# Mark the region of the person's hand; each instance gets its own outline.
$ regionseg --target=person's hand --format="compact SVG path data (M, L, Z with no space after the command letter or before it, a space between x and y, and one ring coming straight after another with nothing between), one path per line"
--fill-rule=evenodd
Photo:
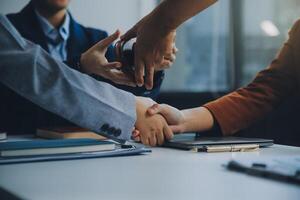
M169 126L174 133L180 133L185 132L186 127L185 129L186 119L184 113L176 108L166 104L153 104L152 106L147 109L147 113L152 116L153 115L159 114L163 116L167 122ZM136 134L135 131L134 134Z
M121 35L121 40L126 41L130 40L132 38L136 37L135 56L135 79L138 86L145 85L147 89L152 89L153 83L154 72L158 70L162 70L170 67L176 58L177 49L175 45L176 30L169 31L168 33L160 33L158 27L161 26L158 22L152 22L151 17L147 16L140 21L135 26L122 36ZM145 82L144 79L144 74L145 76Z
M80 60L82 71L88 74L94 74L99 75L105 78L110 80L115 83L118 84L126 85L134 87L136 86L134 79L134 77L130 77L130 75L126 74L119 69L122 67L120 62L108 62L105 56L107 49L114 41L118 39L120 35L120 31L117 30L115 33L102 40L89 49L81 55L81 59Z
M166 120L169 125L169 126L174 133L193 132L205 131L209 130L213 127L214 121L213 115L212 114L207 108L203 107L199 107L183 110L179 110L169 105L165 104L155 104L148 108L147 113L151 115L161 114ZM135 130L133 134L137 134Z
M136 138L134 139L139 140L144 144L154 146L163 144L164 140L170 140L173 136L173 132L172 132L164 118L160 115L154 115L150 116L147 112L147 107L152 106L155 102L147 98L140 97L136 97L136 104L137 120L135 125L135 129L136 129L133 134L136 134L136 131L138 131L138 139Z
M172 50L171 51L167 50L168 53L164 54L162 60L162 62L160 64L158 63L154 66L155 72L163 70L168 69L173 65L176 59L176 55L178 51L177 47L176 46L175 40L176 36L176 31L172 31L168 37L166 37L165 44L161 44L164 45L166 45L171 47L172 46ZM172 45L170 45L171 44L172 42Z

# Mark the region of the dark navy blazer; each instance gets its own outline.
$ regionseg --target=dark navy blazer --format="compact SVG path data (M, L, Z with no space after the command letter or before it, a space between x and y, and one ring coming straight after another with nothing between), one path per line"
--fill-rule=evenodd
M29 132L34 132L36 128L40 127L51 126L69 125L69 122L56 115L42 109L28 101L24 98L18 95L3 85L0 85L0 96L1 100L0 111L0 129L10 132L16 132L20 133ZM67 53L68 57L65 63L70 67L78 71L77 64L82 53L95 44L108 36L107 32L91 28L87 28L81 25L74 20L70 14L70 34L67 43ZM23 37L39 45L47 51L48 51L45 36L41 28L34 10L33 4L31 2L18 13L6 15ZM119 88L130 92L139 96L146 96L155 99L159 93L160 88L164 75L163 71L155 74L154 88L148 92L144 87L136 88L114 84L110 81L101 77L95 76L96 79L107 82ZM106 56L109 61L113 61L115 58L114 52L112 47L109 47ZM63 98L61 103L64 103Z

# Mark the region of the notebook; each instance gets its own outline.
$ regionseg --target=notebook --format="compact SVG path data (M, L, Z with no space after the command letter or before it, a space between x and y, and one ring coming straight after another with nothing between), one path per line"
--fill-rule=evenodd
M189 150L196 148L204 151L208 148L206 147L217 146L224 146L222 147L237 145L256 145L259 147L267 147L273 145L273 140L267 139L255 138L233 137L199 137L192 133L188 133L190 134L181 134L175 135L173 139L164 143L164 146L167 147L180 149Z
M0 143L0 157L28 156L49 155L56 154L80 153L86 152L106 151L115 149L115 143L108 141L101 141L93 139L59 139L55 140L42 140L20 141L9 141Z
M90 138L102 140L108 139L105 137L95 133L87 129L82 128L74 126L70 127L53 127L43 128L37 129L36 136L41 138L52 139L58 139L77 138Z
M55 161L73 160L86 159L103 158L110 157L131 156L146 154L151 153L151 150L147 148L143 147L136 147L132 145L127 145L125 146L121 145L117 145L116 149L111 151L98 151L94 152L78 153L65 154L51 155L30 156L22 157L0 157L0 165L26 163L38 162Z

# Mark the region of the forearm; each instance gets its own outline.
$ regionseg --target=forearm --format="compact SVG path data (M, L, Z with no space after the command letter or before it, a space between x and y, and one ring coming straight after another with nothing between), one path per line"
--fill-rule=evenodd
M206 131L212 129L214 123L214 119L212 115L209 110L204 107L199 107L190 109L183 110L181 111L184 117L183 129L185 129L181 132L195 132Z
M270 66L258 73L256 77L249 85L227 95L217 100L204 105L206 107L211 111L218 122L224 135L231 135L254 124L257 121L264 118L264 117L278 106L287 98L292 94L297 91L297 83L298 67L295 56L298 49L294 45L299 44L300 22L297 22L290 32L290 37L272 62Z
M155 9L151 12L149 16L155 21L159 22L162 31L166 33L166 34L175 29L184 22L198 13L202 11L216 2L218 0L165 0Z
M93 79L88 76L71 69L62 63L53 58L38 46L23 39L8 21L7 19L0 15L0 72L0 81L5 85L32 102L51 112L55 113L82 127L90 129L96 132L101 133L108 137L112 137L120 139L129 139L131 131L136 119L135 103L135 99L133 95L117 89L105 83L99 82ZM104 131L101 127L107 123L110 128ZM118 130L119 128L122 134L117 134Z

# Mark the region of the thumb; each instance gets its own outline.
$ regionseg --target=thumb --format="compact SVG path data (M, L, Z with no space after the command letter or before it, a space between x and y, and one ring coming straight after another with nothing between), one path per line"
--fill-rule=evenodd
M160 114L169 121L168 119L172 118L171 117L170 109L167 108L169 107L165 104L155 104L153 105L147 109L147 113L151 116L156 114Z
M147 109L147 113L151 115L151 116L157 114L161 114L161 112L163 109L161 105L157 104L153 104L152 106Z
M117 69L121 68L122 64L119 62L112 62L108 63L102 66L105 68L113 69Z
M121 41L127 42L129 40L136 37L137 35L137 26L132 27L130 30L129 30L123 35L120 37Z
M106 48L110 45L116 40L120 37L120 31L118 30L116 31L111 35L107 37L99 42L98 47L100 47L102 49Z

